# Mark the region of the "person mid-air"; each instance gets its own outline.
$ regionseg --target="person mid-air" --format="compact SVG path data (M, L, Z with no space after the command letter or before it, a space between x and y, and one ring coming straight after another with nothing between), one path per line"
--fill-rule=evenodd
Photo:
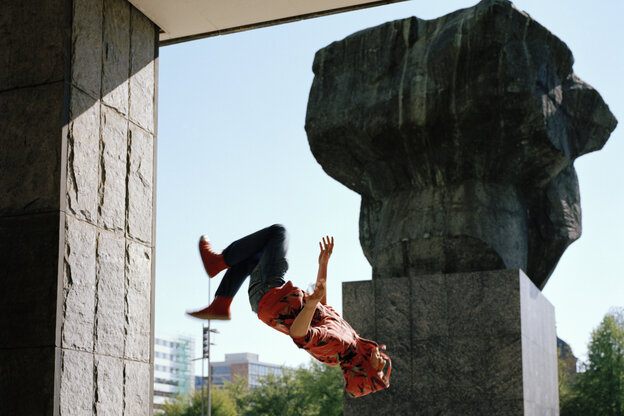
M306 350L316 359L330 365L340 365L343 372L345 389L350 396L359 397L388 387L392 361L384 351L385 346L359 336L353 328L330 306L326 304L326 289L327 267L334 245L334 237L324 237L320 243L319 267L314 292L309 295L283 278L289 266L286 259L287 239L285 227L276 224L258 231L231 243L221 254L215 253L205 235L200 238L199 249L205 270L211 278L227 269L211 304L203 309L186 313L196 318L210 320L231 320L230 304L247 276L251 276L248 293L252 309L264 323L291 337L297 346Z

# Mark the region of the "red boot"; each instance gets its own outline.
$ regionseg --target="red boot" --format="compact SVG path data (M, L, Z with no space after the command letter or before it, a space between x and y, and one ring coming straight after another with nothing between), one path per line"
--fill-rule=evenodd
M207 307L201 310L195 311L187 312L187 314L193 317L206 320L231 320L230 306L233 299L232 297L216 296L211 304Z
M201 236L199 242L199 249L201 258L206 271L211 278L215 276L220 272L225 269L230 268L224 261L222 254L214 252L207 237L205 236Z

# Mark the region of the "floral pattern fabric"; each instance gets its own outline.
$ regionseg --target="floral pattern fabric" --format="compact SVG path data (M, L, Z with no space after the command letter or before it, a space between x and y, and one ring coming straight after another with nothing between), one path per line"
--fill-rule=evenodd
M292 339L297 346L306 350L316 359L329 365L340 365L344 375L345 386L347 393L353 397L358 397L385 388L389 387L390 361L388 356L382 353L388 364L388 371L387 375L375 370L370 363L371 354L378 344L372 341L359 337L355 330L330 306L318 303L308 331L305 336ZM290 328L295 318L303 308L305 300L305 293L289 281L285 285L272 289L263 296L258 306L258 316L263 322L281 332L289 335Z

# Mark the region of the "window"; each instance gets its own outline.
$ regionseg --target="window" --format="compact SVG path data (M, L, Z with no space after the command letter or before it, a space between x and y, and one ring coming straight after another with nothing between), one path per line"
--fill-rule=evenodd
M230 370L229 366L219 366L217 367L212 367L212 370L213 374L223 375L226 374L230 375Z
M154 382L157 383L170 385L174 386L178 386L179 382L175 380L171 380L155 377Z

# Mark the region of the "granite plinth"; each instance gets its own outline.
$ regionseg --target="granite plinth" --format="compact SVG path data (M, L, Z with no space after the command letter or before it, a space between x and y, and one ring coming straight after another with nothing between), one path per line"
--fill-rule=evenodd
M362 336L386 345L393 364L390 389L357 399L344 398L345 415L492 415L558 415L557 365L554 308L521 270L500 270L481 272L433 275L343 283L343 316Z

